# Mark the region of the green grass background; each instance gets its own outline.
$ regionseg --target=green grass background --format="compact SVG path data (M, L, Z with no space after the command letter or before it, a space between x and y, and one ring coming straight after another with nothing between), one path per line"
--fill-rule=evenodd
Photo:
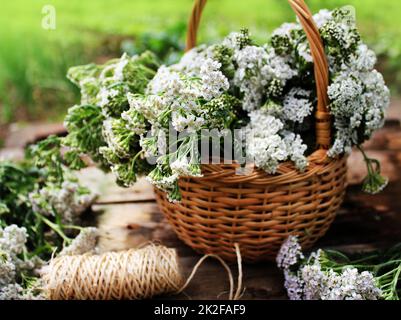
M178 22L186 21L192 6L192 0L13 0L1 2L0 8L0 124L17 120L53 119L62 117L66 108L77 100L77 92L65 78L65 73L69 66L86 63L120 53L114 48L110 49L109 39L125 36L131 37L148 32L162 32ZM388 82L397 86L401 81L401 30L400 25L401 1L397 0L307 0L313 12L323 8L330 9L345 5L353 5L356 9L358 24L365 40L380 54L386 56L382 68L387 71L386 76ZM260 40L266 39L268 33L283 22L293 20L294 16L286 0L210 0L206 8L201 26L199 42L211 41L221 37L231 31L246 27ZM56 10L56 30L44 30L41 26L43 16L41 11L44 5L53 5Z

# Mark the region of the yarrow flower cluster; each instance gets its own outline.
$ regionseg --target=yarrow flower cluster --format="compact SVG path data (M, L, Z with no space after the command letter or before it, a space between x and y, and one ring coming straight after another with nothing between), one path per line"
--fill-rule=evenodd
M284 98L282 112L284 120L295 122L302 123L304 122L305 118L311 115L313 110L313 105L310 100L311 92L300 88L292 88Z
M283 130L284 126L283 121L268 114L263 109L250 112L250 123L246 128L246 132L245 139L247 155L253 159L256 165L269 173L275 173L279 163L288 160L292 160L299 170L305 170L308 161L304 155L307 147L302 141L301 136L289 131Z
M128 107L127 92L143 92L148 82L154 75L155 70L158 66L155 56L151 52L147 52L139 56L129 57L126 53L119 59L113 59L103 65L98 65L92 64L84 66L78 66L70 69L67 76L73 83L81 88L82 104L96 105L100 107L102 112L105 116L118 116Z
M73 156L61 152L61 138L54 136L50 136L27 148L24 160L18 164L6 162L0 162L0 293L0 299L43 299L42 295L39 270L45 262L71 243L77 234L76 229L81 230L82 214L89 209L96 197L90 190L83 186L68 166L70 160L74 160L74 166L79 164Z
M297 71L290 67L285 58L276 55L273 48L253 46L248 46L235 53L234 60L238 67L235 73L233 82L235 86L239 87L244 96L243 99L243 107L246 111L250 111L259 108L262 103L263 98L276 97L280 96L287 81L297 75Z
M335 156L350 152L352 146L358 145L371 137L372 133L383 125L384 119L384 112L389 104L389 91L385 84L381 75L374 68L376 61L376 55L362 42L353 17L346 7L332 11L323 10L313 16L323 40L329 62L330 76L331 83L328 89L328 94L331 102L329 108L334 120L334 143L328 154ZM286 58L298 70L308 70L313 61L303 32L298 23L292 24L286 23L273 33L271 42L277 53ZM300 120L311 113L309 109L313 100L312 95L306 93L306 100L301 103L305 109L297 108L297 103L290 103L299 111L289 115L290 120L298 120L296 115L300 115ZM310 76L303 80L311 81ZM288 103L288 97L284 101Z
M291 300L364 300L393 299L398 297L397 284L399 278L395 271L399 268L400 263L396 256L373 254L371 259L367 258L360 258L355 260L355 263L343 254L333 251L318 250L312 253L306 258L302 252L297 237L291 235L283 244L278 254L276 259L278 267L284 271L284 285ZM389 283L395 284L393 289L389 288ZM395 269L390 272L388 267Z
M143 94L150 80L154 77L159 66L158 60L154 54L149 52L130 57L126 53L120 59L113 59L102 65L92 64L70 68L67 77L81 89L81 104L70 108L65 119L65 126L70 133L62 142L71 150L70 155L80 167L85 166L78 158L83 154L87 154L105 170L111 170L116 174L118 183L125 186L132 185L136 180L136 175L148 172L147 164L140 155L136 156L140 151L139 134L146 132L147 126L141 114L134 114L131 119L139 118L131 124L120 115L130 108L129 95L138 94ZM154 102L149 109L155 110Z
M35 269L39 268L44 263L39 258L35 257L31 259L25 258L23 254L27 252L26 244L27 240L27 232L25 228L14 225L11 225L4 228L0 227L0 300L24 300L39 299L28 289L24 289L19 283L23 275L27 276L33 273Z
M138 174L146 175L151 183L167 192L171 200L181 200L177 183L180 177L201 175L200 163L201 156L197 149L204 137L202 130L218 130L221 141L215 144L223 150L223 132L239 130L246 133L246 139L239 148L245 157L270 174L274 174L281 162L292 161L297 169L306 170L308 156L316 147L314 120L317 102L312 56L307 38L299 21L293 23L286 23L274 31L268 41L261 45L255 43L246 30L230 34L218 44L200 46L186 52L179 62L170 66L160 65L151 53L130 57L126 54L103 65L91 65L72 68L67 76L80 87L82 95L81 105L70 109L66 122L69 133L64 142L78 154L87 153L104 168L113 171L120 185L132 186ZM389 92L380 73L375 70L376 56L362 41L351 13L345 7L333 11L323 10L314 16L324 44L329 65L330 84L328 91L330 102L329 109L332 116L333 140L328 156L336 157L348 152L371 137L372 133L383 125L385 111L389 103ZM385 185L377 166L373 168L372 161L365 189L375 193Z
M332 269L322 270L319 260L322 250L314 258L313 264L304 266L300 271L300 273L303 285L303 300L375 300L380 299L381 291L377 286L375 279L372 273L365 271L359 272L358 269L349 267L340 272L336 272Z
M27 259L28 250L26 246L28 237L27 230L23 227L19 227L16 225L11 225L4 228L0 228L0 300L40 300L45 299L40 289L40 280L39 276L44 268L46 268L45 262L36 256ZM98 228L89 227L85 228L81 228L81 231L77 237L73 239L69 245L63 248L58 255L79 255L87 253L96 253L96 247L98 235ZM21 284L23 282L28 284Z
M276 262L278 267L282 269L290 269L292 266L297 264L299 260L305 259L302 251L302 249L298 241L298 238L294 236L290 236L282 245L280 250L276 258Z
M60 256L67 255L81 255L86 253L90 253L92 254L96 253L96 249L97 241L99 236L99 232L97 228L93 227L82 228L77 237L73 239L71 243L67 246L63 248L59 254Z
M71 181L64 181L61 186L54 184L49 184L38 190L29 194L29 197L33 210L47 217L59 214L60 215L61 223L65 225L76 225L80 220L81 214L90 207L96 198L95 194L89 192L86 188L82 188L77 182Z
M0 289L0 300L44 300L45 298L44 296L36 293L35 290L29 289L25 289L20 285L16 283L12 283L12 284L7 285Z

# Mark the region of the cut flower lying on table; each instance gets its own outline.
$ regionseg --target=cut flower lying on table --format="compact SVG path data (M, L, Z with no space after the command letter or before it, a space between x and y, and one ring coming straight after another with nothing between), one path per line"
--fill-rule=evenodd
M337 251L320 249L312 253L307 259L302 252L296 236L290 236L282 246L276 259L278 267L283 270L285 279L284 285L290 299L295 300L376 300L380 299L391 300L399 300L400 291L401 257L400 245L396 246L385 252L373 252L364 254L351 258Z
M39 271L51 257L56 255L79 254L92 250L96 240L97 234L96 229L83 227L83 214L90 208L96 197L90 190L80 184L74 174L66 165L61 155L61 141L59 137L51 136L28 148L24 161L19 164L14 164L0 160L0 300L40 299L44 298L40 289L40 282Z
M82 95L81 104L70 109L65 121L69 134L63 141L70 149L69 158L76 167L84 166L79 156L87 154L104 169L113 171L120 185L131 186L139 175L146 175L151 183L167 192L171 201L180 201L180 194L177 182L181 176L202 176L199 146L205 137L204 130L218 130L221 153L224 148L223 138L229 134L234 137L234 152L270 174L275 174L280 162L291 161L300 172L308 166L307 157L315 150L316 140L314 122L316 95L312 58L305 33L299 23L286 23L274 31L267 43L258 46L245 30L231 34L219 43L195 48L186 53L178 63L170 66L160 66L155 56L149 52L129 58L126 54L103 65L74 66L68 73L69 78L80 87ZM384 113L389 104L389 92L380 73L374 69L377 57L363 42L348 10L338 9L333 11L322 10L314 16L323 40L329 65L330 83L328 90L334 139L328 153L331 158L350 153L352 146L361 146L384 122ZM363 154L368 170L363 189L374 194L383 189L388 181L381 176L379 163Z

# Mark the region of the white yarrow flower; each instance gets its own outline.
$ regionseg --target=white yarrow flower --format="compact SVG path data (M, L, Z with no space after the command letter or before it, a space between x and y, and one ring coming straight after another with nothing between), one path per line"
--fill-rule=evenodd
M282 269L288 269L292 266L297 264L301 259L304 259L304 256L302 252L302 249L298 241L298 237L294 236L289 236L285 242L282 245L276 259L277 266Z
M81 255L87 253L96 253L96 246L99 234L98 229L93 227L88 227L81 230L78 236L72 240L71 244L63 249L59 254L60 256L73 255Z
M221 68L221 63L215 61L211 59L206 59L202 65L200 69L200 74L202 85L201 92L202 90L202 96L208 101L221 95L225 91L229 90L229 84L228 80L219 69Z
M309 99L311 92L298 88L292 88L289 92L284 98L282 111L284 116L284 120L288 120L290 121L302 123L306 117L312 114L313 108L312 102Z

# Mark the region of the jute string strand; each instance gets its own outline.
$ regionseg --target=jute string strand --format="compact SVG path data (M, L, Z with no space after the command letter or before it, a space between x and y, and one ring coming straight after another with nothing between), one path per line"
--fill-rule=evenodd
M216 258L223 266L227 272L230 284L229 299L239 299L242 292L242 265L239 247L236 243L235 247L238 261L238 287L234 293L234 282L231 270L224 260L215 255L206 255L199 260L185 283L179 267L176 250L157 245L150 245L144 248L118 252L110 252L99 255L89 255L63 256L51 260L43 275L44 286L43 290L48 298L52 300L87 300L144 299L163 294L177 294L185 290L194 277L202 263L208 258Z
M192 280L202 263L208 258L213 258L219 261L226 270L229 278L230 287L229 294L229 300L237 300L241 298L243 292L242 289L242 280L243 276L242 269L242 260L239 246L240 245L236 244L234 245L236 252L238 268L238 274L237 289L234 294L234 281L231 269L223 259L217 255L211 254L204 255L198 262L194 267L191 273L186 282L177 293L183 292Z

